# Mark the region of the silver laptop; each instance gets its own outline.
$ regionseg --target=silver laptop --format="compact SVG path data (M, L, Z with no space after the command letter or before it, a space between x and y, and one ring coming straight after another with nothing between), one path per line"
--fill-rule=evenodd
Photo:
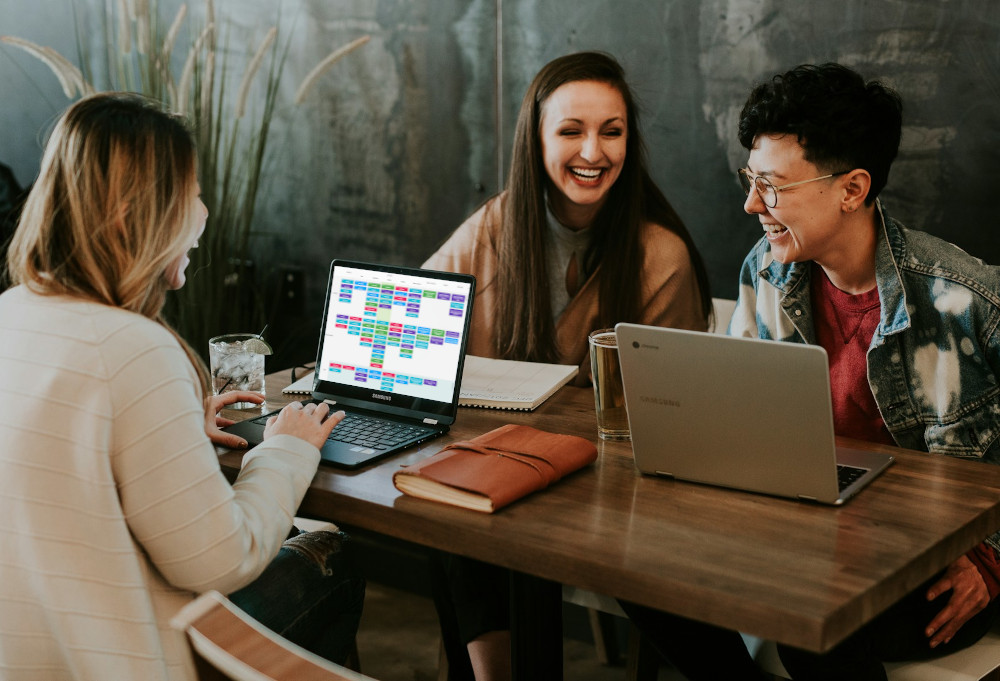
M888 454L835 446L827 354L821 346L733 337L713 334L621 323L616 326L626 402L636 465L641 472L684 480L830 504L840 504L860 490L893 462Z
M322 462L353 470L447 432L456 417L475 287L474 276L389 265L334 260L331 264L324 316L321 328L312 394L314 402L327 402L333 411L344 409L347 417L335 429L321 450ZM262 442L264 427L272 413L224 428L244 437L251 446Z

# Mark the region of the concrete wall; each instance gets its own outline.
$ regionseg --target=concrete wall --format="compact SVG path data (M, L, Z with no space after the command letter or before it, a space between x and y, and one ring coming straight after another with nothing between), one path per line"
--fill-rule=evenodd
M716 295L734 296L739 263L761 232L755 220L742 214L742 196L733 173L747 158L735 139L735 120L751 84L802 62L842 61L899 89L905 102L903 146L883 198L893 214L907 224L943 236L990 262L1000 263L991 195L1000 176L997 163L1000 104L1000 3L964 0L618 0L611 2L556 0L295 0L217 0L217 11L231 28L233 60L257 41L280 14L282 28L292 37L265 192L258 209L258 263L263 273L298 266L305 275L307 299L298 334L306 356L312 351L329 259L337 256L418 265L472 209L501 186L517 109L527 83L542 64L560 54L585 49L609 50L623 62L644 106L642 119L654 175L687 224L708 263ZM0 47L0 156L25 184L35 176L45 126L68 103L54 79L35 60L5 46ZM99 0L34 0L0 0L0 34L19 35L75 56L73 6L89 16L105 5ZM328 50L367 33L373 40L333 68L300 107L290 104L299 81ZM178 1L160 0L161 15L173 17ZM204 15L201 3L191 6L193 17Z

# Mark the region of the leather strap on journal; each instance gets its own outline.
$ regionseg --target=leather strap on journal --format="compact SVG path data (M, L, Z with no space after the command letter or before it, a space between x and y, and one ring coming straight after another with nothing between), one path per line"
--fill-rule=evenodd
M597 452L594 443L581 437L552 433L527 426L509 424L467 441L452 443L424 461L402 468L394 474L393 480L396 487L406 494L489 512L494 511L550 484L596 460Z

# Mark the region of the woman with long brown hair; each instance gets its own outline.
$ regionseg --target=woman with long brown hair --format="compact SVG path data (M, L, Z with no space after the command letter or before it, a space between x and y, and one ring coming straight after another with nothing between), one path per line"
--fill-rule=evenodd
M472 355L581 365L577 383L589 382L588 333L623 321L706 331L711 313L711 300L705 267L682 221L649 175L635 101L621 67L613 57L600 52L583 52L554 59L537 74L524 97L516 126L510 173L505 191L489 200L458 229L423 267L473 274L478 280L468 350ZM450 590L447 618L457 622L458 634L467 647L477 681L492 681L510 678L507 574L500 568L451 555L441 555Z
M600 52L583 52L554 59L537 74L524 97L516 125L510 172L505 191L487 201L425 262L423 267L474 274L479 279L469 345L470 354L513 359L581 364L581 383L589 376L587 336L590 331L624 321L705 331L712 306L705 267L684 224L649 175L634 96L616 59Z
M265 442L247 453L237 480L231 486L221 472L212 441L246 447L217 429L217 411L233 401L264 401L258 393L235 392L210 398L205 365L160 317L167 293L184 285L188 255L205 228L207 212L199 197L194 141L182 121L139 95L105 93L80 100L66 111L53 130L7 257L12 287L0 296L0 517L0 674L6 679L194 679L196 674L181 633L171 630L169 619L198 592L215 589L228 594L264 624L322 655L341 661L350 649L360 615L364 585L343 560L340 533L316 532L289 538L294 514L318 466L320 446L344 413L328 416L328 407L292 405L269 421Z

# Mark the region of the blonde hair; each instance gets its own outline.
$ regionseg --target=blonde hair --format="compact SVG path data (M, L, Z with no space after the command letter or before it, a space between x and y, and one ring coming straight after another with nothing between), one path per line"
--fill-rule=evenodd
M60 117L47 143L38 177L29 194L8 253L8 271L13 285L22 284L41 295L68 295L129 310L159 322L177 337L200 377L203 389L208 385L204 364L161 316L169 285L164 274L170 264L193 245L200 227L192 213L197 188L196 151L192 136L180 118L165 112L157 102L133 93L99 93L76 102Z

